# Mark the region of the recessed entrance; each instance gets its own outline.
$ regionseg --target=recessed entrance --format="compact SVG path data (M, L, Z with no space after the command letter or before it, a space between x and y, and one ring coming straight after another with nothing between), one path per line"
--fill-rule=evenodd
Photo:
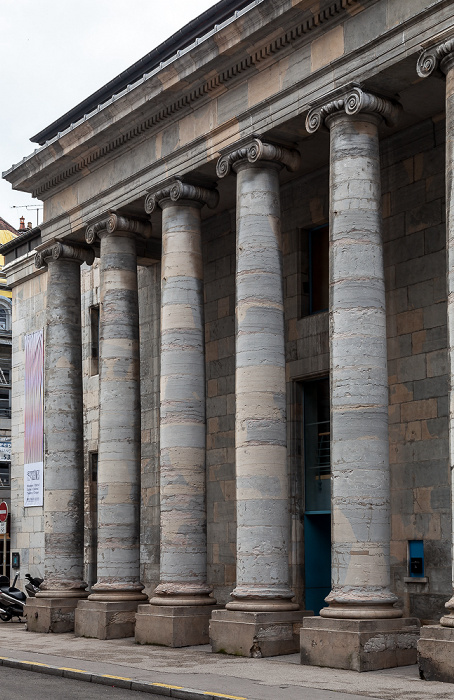
M329 379L326 377L312 381L303 384L304 392L303 432L304 436L304 523L305 573L305 607L318 615L321 608L325 606L324 599L331 590L331 477L330 454L330 416Z

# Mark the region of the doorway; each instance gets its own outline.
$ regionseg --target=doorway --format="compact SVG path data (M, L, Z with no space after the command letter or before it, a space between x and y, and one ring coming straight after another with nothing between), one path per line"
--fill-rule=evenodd
M305 382L303 386L304 394L303 428L304 442L304 524L305 606L307 610L313 610L315 615L319 614L320 609L325 606L324 599L331 591L331 477L330 454L330 401L328 376L316 380Z

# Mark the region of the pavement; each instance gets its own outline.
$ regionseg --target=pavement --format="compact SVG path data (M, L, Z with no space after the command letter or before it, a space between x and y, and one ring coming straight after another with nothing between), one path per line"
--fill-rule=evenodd
M76 637L72 633L60 634L42 634L27 632L24 623L11 621L6 623L0 622L0 664L6 666L147 692L154 695L191 700L303 700L406 700L454 699L454 684L419 680L417 665L364 673L299 665L299 654L262 659L252 659L212 653L209 645L177 649L151 645L138 646L133 638L107 641Z

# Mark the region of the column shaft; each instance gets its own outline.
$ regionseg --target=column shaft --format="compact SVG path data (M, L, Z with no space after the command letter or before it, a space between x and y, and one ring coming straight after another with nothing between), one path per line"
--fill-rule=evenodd
M161 569L160 582L150 603L160 605L184 605L213 604L214 600L208 596L212 589L206 584L206 501L205 448L206 434L205 411L205 370L203 302L203 265L202 261L200 203L183 200L175 202L168 199L163 202L162 233L163 254L162 260L161 345L160 463L161 505Z
M390 533L390 506L388 424L388 393L385 296L380 204L380 169L378 135L379 116L369 114L347 115L341 112L327 117L331 137L330 200L330 328L331 396L332 532L332 590L327 599L330 605L319 613L326 617L398 617L402 612L391 607L397 598L390 591L389 547Z
M145 598L141 591L139 564L140 454L140 408L138 303L136 246L133 234L120 230L101 232L100 291L100 401L98 467L98 532L97 581L89 600L105 601L138 600Z
M233 167L237 173L236 371L236 425L235 429L237 501L237 585L232 594L235 602L226 604L229 610L291 610L299 607L289 601L294 595L289 587L288 542L289 537L288 484L286 445L286 400L283 291L278 163L241 161Z
M44 582L39 597L81 597L86 596L83 578L83 412L80 285L80 259L47 258L48 271L45 346L45 467L44 490L45 532Z

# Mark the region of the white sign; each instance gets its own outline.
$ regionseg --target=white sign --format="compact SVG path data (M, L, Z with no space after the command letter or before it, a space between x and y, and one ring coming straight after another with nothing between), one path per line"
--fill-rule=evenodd
M10 439L8 440L0 440L0 461L11 461L11 441Z
M43 462L35 462L37 463L25 464L24 467L24 507L41 506L43 505Z
M7 525L6 521L4 522L0 522L0 535L6 534L7 532Z

